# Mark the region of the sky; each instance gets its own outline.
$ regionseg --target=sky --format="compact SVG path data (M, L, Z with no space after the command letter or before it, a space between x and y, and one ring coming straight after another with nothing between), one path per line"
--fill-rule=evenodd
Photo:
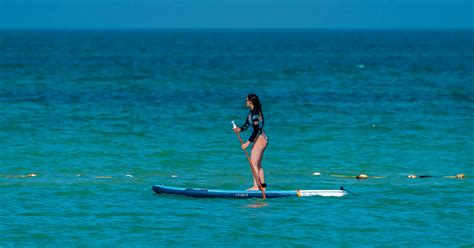
M474 29L474 0L0 0L0 29L150 29L173 28L301 28L326 29Z

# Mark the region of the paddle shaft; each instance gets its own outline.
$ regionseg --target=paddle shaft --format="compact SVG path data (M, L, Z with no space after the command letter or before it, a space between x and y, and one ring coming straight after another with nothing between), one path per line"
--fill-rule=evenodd
M265 190L262 186L260 179L260 178L257 171L255 171L255 169L248 153L246 149L243 149L246 156L249 162L253 176L258 185L262 192L262 195L263 199L266 199ZM243 145L243 141L238 131L235 131L235 132L238 137L241 144L242 145Z

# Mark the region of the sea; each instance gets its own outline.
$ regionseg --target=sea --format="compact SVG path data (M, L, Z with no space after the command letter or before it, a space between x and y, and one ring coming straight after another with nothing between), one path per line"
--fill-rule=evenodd
M266 29L161 29L153 30L0 30L0 247L382 247L474 247L474 30L358 30ZM248 112L244 102L249 93L257 94L261 100L269 143L262 162L269 190L312 189L347 189L350 193L344 197L296 197L273 199L204 199L155 194L151 187L160 184L177 187L245 190L253 184L251 169L230 122L243 124ZM354 177L366 173L370 178L361 181ZM250 132L244 131L241 138L248 139ZM465 178L449 178L459 174Z

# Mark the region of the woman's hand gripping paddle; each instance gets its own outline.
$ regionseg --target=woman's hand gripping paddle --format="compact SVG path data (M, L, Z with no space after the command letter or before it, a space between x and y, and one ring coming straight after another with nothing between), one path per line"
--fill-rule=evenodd
M243 150L249 162L254 179L257 183L259 187L262 192L262 198L265 199L266 199L265 190L265 188L263 187L257 172L256 172L254 167L248 154L247 150L243 149L245 150ZM243 141L237 129L237 127L234 121L232 121L233 129L236 134L238 137L241 144L242 146L243 142Z

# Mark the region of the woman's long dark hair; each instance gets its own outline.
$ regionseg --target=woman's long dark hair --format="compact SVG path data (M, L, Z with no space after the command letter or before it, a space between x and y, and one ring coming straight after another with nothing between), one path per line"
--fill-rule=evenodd
M262 119L264 119L263 114L262 106L260 102L259 97L255 94L249 94L247 97L248 100L252 102L253 105L258 111L262 117Z

